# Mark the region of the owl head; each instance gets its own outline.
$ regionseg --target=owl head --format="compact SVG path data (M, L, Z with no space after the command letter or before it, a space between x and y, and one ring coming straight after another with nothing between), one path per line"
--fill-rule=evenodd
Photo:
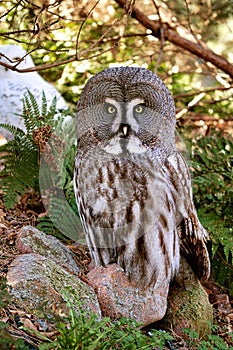
M5 63L13 67L15 66L19 69L24 69L34 67L35 65L31 57L21 46L15 45L4 45L0 46L0 62L1 62ZM13 71L12 70L0 65L0 77L5 79L9 79L20 76L25 75L25 73L21 73Z
M106 69L96 75L88 81L81 95L78 105L77 128L78 140L82 142L86 143L87 139L95 144L97 144L106 152L119 155L124 152L135 153L139 154L145 152L149 149L159 150L163 152L174 147L175 115L175 111L174 102L170 92L166 86L157 75L146 69L138 67L119 67Z

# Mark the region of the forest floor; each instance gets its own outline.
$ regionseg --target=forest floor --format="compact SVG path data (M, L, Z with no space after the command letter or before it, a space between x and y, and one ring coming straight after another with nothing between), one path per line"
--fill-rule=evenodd
M16 247L15 242L18 234L22 226L30 225L35 226L39 215L43 214L44 209L41 204L39 195L31 193L26 194L15 207L14 209L6 210L3 203L3 196L0 190L0 278L5 280L9 264L14 260L16 256L20 254ZM30 349L37 349L42 342L40 335L46 336L52 339L58 334L56 328L51 326L48 332L41 332L40 326L33 315L26 315L24 311L19 309L16 305L9 300L4 307L0 309L0 321L5 322L9 333L16 338L22 338L30 347ZM232 331L233 315L233 300L230 300L229 296L223 287L217 285L212 278L205 286L207 292L214 311L214 322L216 330L215 333L225 341L229 348L233 349L233 340L230 335ZM84 275L87 271L86 267L87 265L88 251L86 247L82 246L82 248L75 251L73 242L64 242L76 254L79 261L83 259L84 263L81 271ZM182 340L177 338L175 343L181 345L174 348L179 349L194 349L194 347L189 348L184 346ZM24 327L30 328L32 332L38 332L33 334L22 329L22 322ZM13 347L8 350L15 349ZM171 334L175 337L177 335ZM221 349L217 347L216 349Z

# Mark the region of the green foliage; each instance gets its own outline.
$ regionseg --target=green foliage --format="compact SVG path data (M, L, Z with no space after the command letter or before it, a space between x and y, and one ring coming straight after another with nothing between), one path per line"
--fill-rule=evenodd
M70 308L69 317L63 322L58 325L59 335L55 341L48 340L48 343L40 346L39 350L51 349L56 350L60 349L75 350L105 350L113 350L118 349L137 350L141 349L148 350L158 347L158 349L162 349L167 341L173 340L172 336L165 332L153 330L150 336L146 335L140 328L142 325L132 320L123 318L112 323L109 318L104 318L99 321L95 314L82 310L81 305L79 308L79 317L77 315L69 301L65 296L66 301ZM79 302L77 299L77 303L79 306Z
M40 192L48 213L48 217L40 219L38 227L40 229L47 233L51 233L61 238L61 234L66 236L76 241L78 240L78 232L82 231L74 194L73 183L73 173L74 159L76 152L76 132L75 123L71 122L63 123L62 124L61 128L57 128L55 133L53 133L47 143L41 159L40 166L39 183L40 181Z
M48 217L40 218L38 228L49 234L52 234L63 239L67 232L69 237L75 240L77 239L77 229L80 224L75 199L73 188L73 165L76 149L75 141L76 131L72 116L68 115L69 111L58 112L56 109L56 99L54 99L50 107L48 108L45 95L43 93L41 109L33 96L29 91L24 100L24 106L22 116L26 128L26 132L9 125L0 124L2 126L13 133L14 137L11 141L0 147L0 157L3 161L4 167L0 173L0 185L4 193L4 203L7 209L12 208L19 198L24 194L26 190L32 188L36 191L40 191L45 206L48 213Z
M6 283L6 279L5 279L1 277L0 280L0 296L1 294L0 301L0 310L4 307L6 306L10 299L10 298L7 287Z
M160 40L156 38L133 18L125 16L124 10L120 8L114 0L109 0L105 7L100 0L88 2L81 0L76 2L74 6L72 1L62 0L47 3L23 1L10 0L1 2L0 9L2 16L2 28L0 44L11 43L19 43L32 55L36 65L73 61L39 72L47 81L54 82L67 101L75 105L83 86L88 78L105 68L117 64L135 64L147 67L158 73L175 94L193 92L198 94L200 90L221 88L209 94L199 103L202 111L208 107L222 117L232 115L227 105L233 106L232 91L226 89L232 82L224 75L220 74L201 59L192 58L186 51L171 44L167 40L164 46L162 35ZM212 46L214 51L228 59L230 64L232 57L232 34L229 30L232 26L232 0L212 1L168 1L158 0L155 4L143 0L139 3L135 3L142 13L165 22L172 27L175 22L179 34L182 29L183 36L189 40L201 40L200 47L205 48L204 44ZM177 99L177 105L178 109L186 106L187 98L183 96ZM172 89L175 81L177 87Z
M203 220L203 224L207 226L212 233L213 247L214 255L220 243L223 245L226 259L231 261L233 250L232 228L233 224L233 219L232 215L233 209L233 190L232 186L233 178L233 169L232 165L233 159L233 142L230 137L227 138L219 132L216 132L211 135L200 138L192 145L193 149L193 159L192 163L193 173L193 187L195 202L197 208L200 216Z
M41 130L42 132L42 138L38 141L43 142L43 138L48 137L51 128L49 128L49 133L43 133L43 127L46 132L47 130L47 126L52 124L53 117L56 110L56 100L54 100L48 111L45 95L43 93L41 113L39 110L38 104L33 95L28 90L28 95L25 96L22 117L24 120L26 131L24 133L21 129L5 124L0 124L0 126L13 133L14 138L4 145L0 147L0 156L4 164L4 168L0 173L0 185L4 193L4 203L7 208L12 208L17 201L19 196L22 196L28 188L34 188L37 192L39 188L38 178L40 159L40 145L36 143L35 132Z
M229 347L219 335L215 334L215 327L213 327L213 334L208 334L205 340L199 339L198 335L195 331L188 329L184 329L184 333L189 337L186 340L190 350L192 349L201 350L208 350L212 349L217 350L225 350L229 349ZM233 340L233 333L231 336Z
M200 220L210 234L212 245L212 263L213 271L219 283L228 287L231 293L233 292L233 285L232 281L233 273L232 259L233 255L233 189L232 185L233 181L233 141L231 137L215 131L208 136L200 137L192 141L192 160L191 160L193 180L193 190L195 203Z
M169 7L170 7L180 23L183 23L183 25L191 26L192 30L198 33L202 32L202 35L206 41L207 40L214 37L218 35L217 27L221 25L227 18L231 18L232 13L231 12L232 1L227 0L223 0L220 2L217 0L212 0L211 3L207 2L202 2L195 0L191 2L180 0L173 2L169 3Z

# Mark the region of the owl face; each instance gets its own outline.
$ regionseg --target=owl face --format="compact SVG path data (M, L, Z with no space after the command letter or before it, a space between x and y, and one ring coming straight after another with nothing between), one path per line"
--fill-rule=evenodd
M98 74L88 82L82 94L78 104L77 128L78 138L84 145L87 141L86 136L107 153L118 155L125 153L141 154L151 149L170 148L174 146L175 112L173 101L167 88L157 76L150 71L133 67L121 67L105 70Z
M34 67L34 63L30 55L28 55L26 51L21 47L16 45L3 45L1 46L0 47L0 54L3 54L4 56L0 55L0 61L12 66L17 66L18 69L23 69L27 68ZM22 75L22 73L18 73L0 65L0 77L2 78L9 79L14 77L17 75Z

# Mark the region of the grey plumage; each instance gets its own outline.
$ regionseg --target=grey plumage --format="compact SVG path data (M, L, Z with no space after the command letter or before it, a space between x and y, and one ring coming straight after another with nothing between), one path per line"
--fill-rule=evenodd
M78 149L75 161L74 186L78 208L91 254L95 264L104 266L116 262L123 268L131 280L144 287L163 288L167 292L170 283L179 270L180 254L186 258L199 278L207 278L209 274L209 258L205 243L207 233L199 222L193 202L190 176L186 163L177 150L175 144L175 109L173 99L168 89L158 76L146 69L131 67L119 67L104 70L89 80L82 93L78 103L77 126Z

